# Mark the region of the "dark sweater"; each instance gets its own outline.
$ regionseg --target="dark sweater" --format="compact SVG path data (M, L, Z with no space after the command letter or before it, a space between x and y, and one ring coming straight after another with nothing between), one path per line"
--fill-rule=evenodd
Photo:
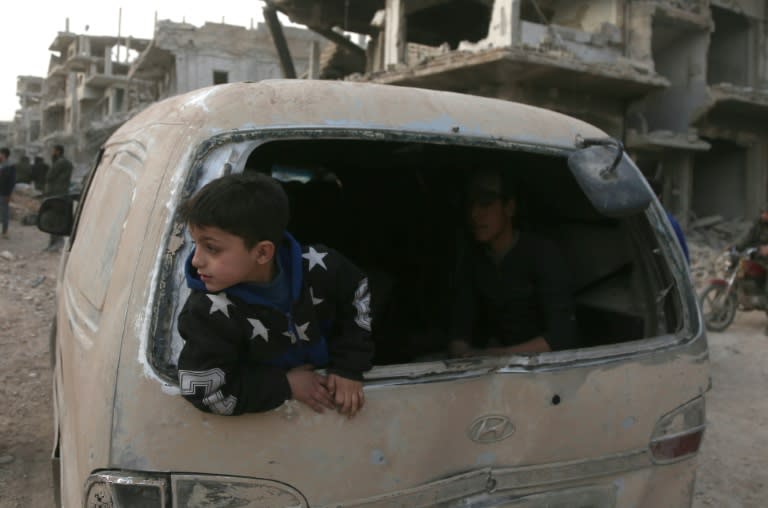
M263 296L276 293L241 283L217 293L209 293L188 260L187 265L187 282L192 291L178 318L178 329L185 342L178 361L181 394L201 410L226 415L264 411L277 407L292 396L286 375L287 370L305 364L327 368L328 372L360 381L363 373L371 368L373 346L370 336L369 294L367 280L362 272L337 252L320 245L302 248L289 234L279 251L281 271L290 291L290 311L283 311L279 302L270 301Z
M485 347L492 338L505 346L515 345L542 336L554 351L575 347L575 323L569 289L567 270L554 244L532 233L523 232L514 246L498 264L479 246L470 252L462 267L453 315L452 337L461 340L469 340L477 347Z
M10 196L15 186L16 180L16 174L15 167L9 163L4 165L0 166L0 196L5 197Z

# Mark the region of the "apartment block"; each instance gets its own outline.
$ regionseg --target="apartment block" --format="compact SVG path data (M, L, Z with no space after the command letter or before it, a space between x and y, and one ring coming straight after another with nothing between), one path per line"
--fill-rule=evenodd
M12 157L17 158L38 152L43 148L40 142L41 128L41 101L43 85L43 78L35 76L18 76L16 92L20 107L16 112L13 122L13 134L8 143L13 150Z
M622 140L647 176L664 182L663 201L685 224L692 216L721 215L726 218L754 217L766 203L768 184L766 118L768 99L768 53L766 1L758 0L371 0L352 2L343 0L273 0L269 3L294 21L322 33L337 29L366 36L364 64L342 78L454 91L518 101L566 113L597 125L610 135Z
M145 82L148 86L142 89L141 100L148 103L203 87L231 82L252 81L283 77L278 56L268 28L260 22L254 29L219 23L205 23L202 27L165 20L157 23L154 39L132 65L129 74L132 79ZM286 26L284 33L298 74L306 73L309 65L311 43L321 41L322 37L307 30Z

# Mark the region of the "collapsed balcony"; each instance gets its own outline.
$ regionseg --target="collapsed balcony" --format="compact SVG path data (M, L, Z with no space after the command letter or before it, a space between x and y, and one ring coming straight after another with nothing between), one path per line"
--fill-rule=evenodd
M364 79L383 83L472 92L489 86L517 84L534 87L582 90L619 97L633 97L668 86L667 80L642 64L624 56L624 35L618 27L624 21L618 3L553 0L526 1L512 0L425 0L419 1L387 0L355 2L348 10L343 0L316 2L297 0L275 0L272 4L295 21L326 32L336 27L371 35L368 47Z

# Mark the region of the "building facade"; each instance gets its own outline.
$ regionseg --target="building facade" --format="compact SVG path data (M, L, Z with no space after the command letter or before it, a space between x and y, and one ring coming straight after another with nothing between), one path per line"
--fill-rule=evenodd
M726 218L753 217L767 204L768 126L768 40L766 36L767 9L765 0L484 0L368 0L364 2L289 0L272 0L272 4L294 21L324 32L336 28L368 36L364 69L345 78L453 91L513 100L566 113L601 127L605 132L623 141L647 177L663 182L663 202L686 224L692 218L718 214Z
M141 96L142 101L149 103L200 88L229 82L252 81L282 77L278 56L267 25L260 23L254 29L219 23L206 23L201 27L169 21L159 21L156 27L155 37L147 48L132 65L130 71L131 78L147 84ZM284 31L297 70L300 74L306 72L309 65L310 48L312 41L320 41L321 37L307 30L287 26Z
M153 40L128 37L98 36L65 31L58 33L49 47L51 54L46 77L20 76L16 87L20 103L8 142L14 149L14 158L18 160L24 156L47 155L48 148L57 144L64 145L66 156L75 163L75 181L91 166L101 146L112 133L129 118L156 101L199 88L229 82L282 77L278 56L266 25L260 24L252 28L216 23L207 23L201 27L169 21L158 21ZM287 27L284 31L299 71L305 73L309 64L310 46L323 38L307 30Z

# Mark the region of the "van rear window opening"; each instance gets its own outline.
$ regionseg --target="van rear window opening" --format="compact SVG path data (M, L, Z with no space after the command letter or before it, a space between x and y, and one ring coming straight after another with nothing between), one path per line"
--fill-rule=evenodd
M594 209L568 169L566 156L504 149L431 143L333 139L271 141L254 148L232 171L259 171L270 175L282 183L291 203L291 219L288 230L301 244L323 244L338 250L368 274L372 297L373 336L376 346L375 365L401 364L447 359L455 295L462 276L463 262L475 243L469 223L467 188L474 174L489 169L500 170L515 190L515 224L521 235L532 234L546 238L563 259L576 322L575 347L584 348L639 340L677 331L682 327L679 299L668 265L645 213L619 219L604 217ZM152 364L171 380L175 379L175 361L182 342L175 329L175 318L185 298L178 276L191 246L187 243L165 257L160 278L168 282L161 285L150 352Z

